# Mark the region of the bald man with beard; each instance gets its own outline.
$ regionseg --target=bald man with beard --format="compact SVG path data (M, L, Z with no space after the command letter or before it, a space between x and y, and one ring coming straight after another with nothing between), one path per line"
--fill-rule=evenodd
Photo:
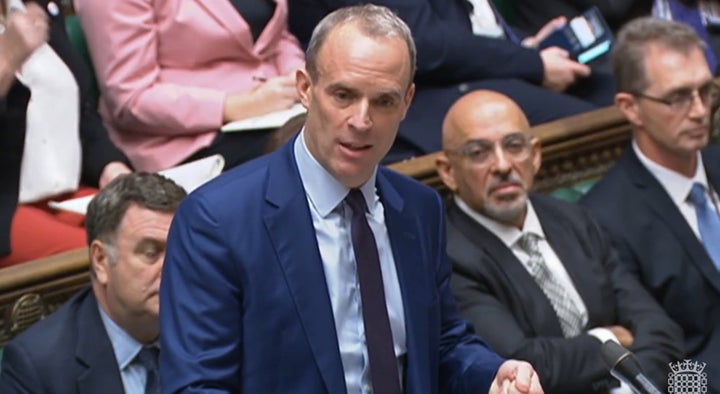
M575 205L532 193L533 179L541 164L540 142L531 134L528 122L520 108L506 96L491 91L476 91L458 100L448 112L443 125L443 154L437 160L437 169L443 181L454 195L448 210L448 255L453 265L452 290L463 316L473 323L477 332L502 356L525 360L534 365L546 393L630 393L629 389L611 377L601 357L601 343L611 339L632 350L647 374L659 388L666 387L667 364L681 357L681 332L618 260L606 235L583 209Z

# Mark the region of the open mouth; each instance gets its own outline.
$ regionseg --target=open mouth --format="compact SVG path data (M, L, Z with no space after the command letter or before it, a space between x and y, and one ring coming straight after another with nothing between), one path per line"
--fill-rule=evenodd
M351 152L355 152L359 153L367 151L371 149L372 145L367 144L349 143L344 142L340 142L340 145L346 150Z

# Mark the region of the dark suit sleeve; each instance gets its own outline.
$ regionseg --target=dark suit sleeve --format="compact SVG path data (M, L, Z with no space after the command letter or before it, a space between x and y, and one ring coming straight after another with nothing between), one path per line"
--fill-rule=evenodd
M386 6L396 12L410 27L417 49L417 66L416 81L429 84L448 84L485 79L516 78L539 84L543 81L543 66L539 53L535 50L522 47L507 40L473 35L468 10L461 5L464 1L438 1L432 2L428 0L383 0L374 3ZM311 30L318 21L304 16L314 14L316 19L322 16L309 7L322 7L315 2L305 0L291 6L291 26L302 42L307 42ZM364 3L356 0L338 0L325 7L333 10L346 6ZM441 4L448 9L442 10L442 14L434 8Z
M588 217L588 231L592 241L597 242L604 254L603 263L605 271L609 276L610 283L613 289L615 298L617 324L627 328L633 333L634 342L630 349L635 355L647 375L660 387L665 386L669 370L667 363L682 359L683 353L681 347L683 339L682 332L679 326L671 320L657 303L637 280L620 261L607 233L599 227L597 223Z
M91 95L90 72L74 51L65 30L63 15L50 15L50 38L49 42L52 47L71 70L80 90L80 136L82 147L82 164L81 183L90 186L97 186L102 171L107 164L114 161L118 161L129 165L129 161L125 156L111 141L97 110L97 102Z
M0 393L7 394L18 394L43 393L40 379L36 372L36 367L27 353L22 347L12 342L4 347L2 358L2 366L0 376Z
M435 277L438 293L438 300L440 309L441 323L440 347L439 351L440 359L441 384L451 393L484 393L488 392L497 370L504 360L493 351L479 338L473 334L471 326L459 316L450 288L450 266L446 257L445 226L442 203L437 195L439 232L440 247L436 252L435 259L438 263L436 268Z
M168 246L163 267L160 295L160 313L161 335L160 370L163 378L162 393L190 393L201 392L224 393L240 393L242 389L242 366L238 360L242 360L243 330L241 311L243 307L241 292L236 283L238 273L230 262L233 261L218 224L218 220L208 208L207 203L198 196L186 198L175 213L168 238ZM207 389L208 385L213 386L212 390Z
M515 318L512 310L495 296L491 279L483 270L466 269L467 265L454 260L454 273L452 279L453 293L458 300L461 313L473 323L477 332L500 354L510 358L525 360L531 363L541 378L541 382L546 392L580 391L585 389L588 393L597 390L586 382L596 382L607 385L605 381L609 376L606 368L600 357L600 341L588 335L581 335L572 339L529 336L523 329ZM478 265L486 264L480 261ZM587 357L593 354L597 357Z

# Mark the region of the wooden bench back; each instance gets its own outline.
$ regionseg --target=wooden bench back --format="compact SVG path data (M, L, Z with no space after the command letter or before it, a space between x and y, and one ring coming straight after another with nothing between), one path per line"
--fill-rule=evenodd
M533 133L542 141L543 165L536 182L536 189L541 192L547 192L585 180L600 177L620 154L630 139L630 128L621 113L614 108L610 107L533 127ZM87 249L83 248L0 270L0 346L38 319L54 311L79 289L89 284L89 258ZM412 177L438 190L442 193L448 193L435 171L435 159L439 153L435 153L388 166L395 170Z

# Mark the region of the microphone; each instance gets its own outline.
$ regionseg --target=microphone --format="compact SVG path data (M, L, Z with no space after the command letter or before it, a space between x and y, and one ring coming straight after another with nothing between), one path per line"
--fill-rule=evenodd
M629 386L636 394L663 394L660 390L652 384L643 372L638 362L634 356L630 351L611 340L606 340L602 346L602 356L605 362L608 366L612 375Z

